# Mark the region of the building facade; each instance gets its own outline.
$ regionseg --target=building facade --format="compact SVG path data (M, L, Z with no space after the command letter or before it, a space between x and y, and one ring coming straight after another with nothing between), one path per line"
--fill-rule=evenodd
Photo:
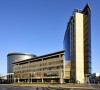
M19 61L24 60L35 57L37 56L35 55L25 53L21 53L13 52L12 53L8 53L7 58L7 78L8 82L13 82L13 77L14 79L13 73L14 75L13 70L13 64L12 63Z
M65 73L64 55L64 51L59 51L57 52L56 52L48 54L41 56L36 57L31 59L26 59L26 60L13 63L14 65L14 74L15 82L33 82L31 83L35 82L48 83L61 83L66 82Z
M8 75L10 79L11 78L13 77L15 82L40 82L45 83L49 82L56 83L73 82L82 83L89 82L89 77L91 74L91 11L89 5L87 4L84 8L83 10L75 9L72 15L69 20L64 37L63 46L64 44L64 50L48 54L42 56L30 55L17 53L11 53L7 55L8 61L8 74L13 72L14 76Z
M70 18L69 22L68 22L64 38L64 49L66 50L65 53L65 58L66 64L67 64L71 65L68 67L71 68L67 71L66 69L67 74L68 72L70 76L70 81L73 82L83 83L88 80L85 79L91 74L91 11L89 5L87 4L83 10L75 9L75 10ZM89 78L88 79L89 81Z

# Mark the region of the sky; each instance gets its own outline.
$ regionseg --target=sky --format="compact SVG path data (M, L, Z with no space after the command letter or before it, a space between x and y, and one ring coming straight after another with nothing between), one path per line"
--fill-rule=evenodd
M7 74L7 54L10 52L22 52L34 54L38 56L54 52L61 50L63 50L63 44L64 34L66 29L67 23L72 13L75 8L83 9L87 2L88 3L89 3L91 10L91 29L92 53L92 71L93 73L97 72L100 73L100 38L99 40L100 32L100 0L0 0L0 75L4 75Z

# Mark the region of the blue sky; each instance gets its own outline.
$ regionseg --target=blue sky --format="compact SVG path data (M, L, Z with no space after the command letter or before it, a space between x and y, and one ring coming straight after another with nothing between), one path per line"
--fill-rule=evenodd
M99 40L100 32L100 7L100 1L98 0L0 0L0 74L4 75L7 71L7 55L8 53L13 51L16 52L21 52L32 53L38 55L42 55L53 52L58 51L63 49L63 40L66 27L69 20L69 18L72 14L73 10L76 8L83 9L86 3L89 3L92 12L91 21L92 41L92 72L100 72L100 57L99 59L100 53L100 38Z

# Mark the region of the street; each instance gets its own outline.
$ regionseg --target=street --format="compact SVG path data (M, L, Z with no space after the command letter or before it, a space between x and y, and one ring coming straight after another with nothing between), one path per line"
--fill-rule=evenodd
M94 90L100 90L100 84L90 84L90 87Z
M83 88L85 89L79 88L67 88L55 87L51 87L47 86L49 87L45 87L39 86L40 87L36 86L21 86L7 85L0 85L0 90L96 90L94 89L87 89ZM99 89L98 88L98 90L99 90Z
M48 87L41 87L29 86L12 86L2 85L1 87L0 85L0 90L70 90L70 88L68 89L60 88Z

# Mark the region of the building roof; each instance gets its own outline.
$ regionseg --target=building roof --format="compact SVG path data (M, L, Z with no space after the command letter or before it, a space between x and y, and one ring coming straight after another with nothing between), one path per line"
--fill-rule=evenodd
M11 52L7 54L7 56L14 55L23 55L34 56L36 57L37 56L33 54L25 53L15 52Z
M87 11L87 10L91 11L89 4L87 3L83 9L84 10L78 9L74 9L74 11L72 15L70 17L69 21L68 21L66 30L64 35L64 39L65 39L66 32L69 30L67 29L69 26L70 22L73 18L75 12L78 12L83 13ZM62 41L64 42L64 40Z
M14 64L27 61L34 59L36 59L40 58L45 57L56 54L63 53L66 51L64 50L60 50L62 51L59 51L47 54L41 56L35 57L34 57L30 59L23 60L16 62L12 63Z
M89 4L87 3L82 12L82 13L86 11L88 9L90 12L91 10Z

